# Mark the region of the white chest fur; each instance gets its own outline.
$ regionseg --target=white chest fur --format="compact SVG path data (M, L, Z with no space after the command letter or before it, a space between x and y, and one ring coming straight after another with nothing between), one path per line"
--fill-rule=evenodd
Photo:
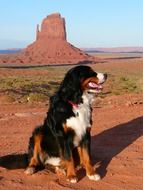
M66 123L68 127L72 128L75 132L74 143L75 146L78 146L80 141L81 141L82 137L85 135L86 131L87 128L91 127L91 122L90 124L91 116L91 110L90 105L91 107L91 101L92 99L87 96L87 93L85 96L85 93L82 97L83 99L83 103L78 105L78 108L73 108L73 112L75 113L75 117L70 117L72 118L67 119Z

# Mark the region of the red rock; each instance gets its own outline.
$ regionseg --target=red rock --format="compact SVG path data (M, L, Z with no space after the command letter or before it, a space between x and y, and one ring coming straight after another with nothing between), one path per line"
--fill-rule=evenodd
M43 39L47 40L47 38L50 39L55 40L57 39L66 40L66 36L65 23L65 19L63 18L61 18L60 14L56 13L58 14L53 14L46 17L43 21L41 25L41 32L39 29L39 24L37 27L37 35L36 39L39 40L45 40Z
M42 64L49 63L47 64L54 63L56 64L61 63L75 63L79 61L88 60L92 60L92 57L86 54L66 41L66 36L65 19L61 17L61 15L57 13L48 16L43 20L41 26L41 30L39 30L39 26L37 26L36 39L36 41L27 47L24 53L24 55L30 57L31 61L29 62L35 63L35 61L38 63Z
M41 26L41 29L39 29L39 25L37 25L36 34L36 41L31 44L17 57L17 61L15 61L20 63L45 64L64 64L69 63L67 64L77 63L80 61L94 61L94 57L90 56L79 49L75 47L71 44L67 42L66 38L66 34L65 19L61 17L60 13L56 13L50 15L43 19ZM13 62L11 58L10 60Z

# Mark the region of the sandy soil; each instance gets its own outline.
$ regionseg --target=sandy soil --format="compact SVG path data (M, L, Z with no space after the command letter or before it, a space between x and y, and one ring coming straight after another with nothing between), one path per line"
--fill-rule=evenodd
M69 184L64 176L59 176L53 172L47 169L41 171L31 176L26 176L24 172L26 165L26 153L28 144L28 140L34 127L42 123L48 107L44 104L27 104L23 105L19 104L10 104L0 106L0 132L1 136L0 141L0 189L5 190L12 190L17 188L20 190L32 189L37 190L41 189L50 190L68 190L72 189L81 190L91 190L95 189L108 190L110 189L115 190L138 190L143 189L142 185L143 177L143 156L142 152L143 134L143 104L125 105L115 105L111 103L110 105L102 108L94 107L93 114L92 143L92 159L97 171L102 177L101 181L95 182L89 180L85 175L85 170L77 170L79 181L77 184Z
M31 176L27 176L23 173L27 165L26 160L26 156L29 138L33 129L38 125L42 123L47 111L47 105L43 104L20 104L14 103L9 104L0 98L0 132L1 136L0 141L0 190L15 190L16 188L20 190L64 190L100 190L143 190L142 184L143 178L143 155L142 151L143 137L143 94L133 94L131 95L128 94L120 96L110 96L103 99L98 98L97 100L101 106L96 106L99 104L94 104L93 115L92 140L92 159L93 163L97 169L97 172L101 175L102 179L97 182L90 181L85 175L85 170L78 170L77 173L79 180L77 184L69 184L64 176L59 176L47 168ZM111 61L109 65L108 63L94 65L94 68L98 70L109 70L114 73L114 69L135 74L137 70L142 72L143 67L142 58L140 60L125 60ZM0 76L9 76L22 75L27 76L50 75L49 70L41 70L31 69L33 70L20 69L0 68ZM60 71L64 73L65 69Z

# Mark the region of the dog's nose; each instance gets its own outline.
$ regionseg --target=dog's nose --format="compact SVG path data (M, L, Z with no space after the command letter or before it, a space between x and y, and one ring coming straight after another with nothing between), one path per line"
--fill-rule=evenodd
M105 81L107 78L107 74L105 72L104 77Z

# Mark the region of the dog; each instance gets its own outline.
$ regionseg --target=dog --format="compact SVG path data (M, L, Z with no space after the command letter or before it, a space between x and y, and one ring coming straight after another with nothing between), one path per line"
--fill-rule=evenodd
M40 165L51 165L55 167L56 171L60 171L66 172L67 180L72 183L76 183L77 179L76 175L73 151L76 149L80 160L80 165L85 168L86 174L90 180L94 180L96 181L100 179L100 175L95 172L94 168L91 163L91 159L90 150L91 140L90 131L92 124L92 109L91 105L96 94L102 92L102 84L107 80L107 74L99 73L95 72L91 67L84 65L79 65L69 70L65 76L59 88L55 94L50 99L50 103L48 112L46 117L42 125L37 127L34 131L29 141L28 156L28 166L24 173L31 174L35 173Z

